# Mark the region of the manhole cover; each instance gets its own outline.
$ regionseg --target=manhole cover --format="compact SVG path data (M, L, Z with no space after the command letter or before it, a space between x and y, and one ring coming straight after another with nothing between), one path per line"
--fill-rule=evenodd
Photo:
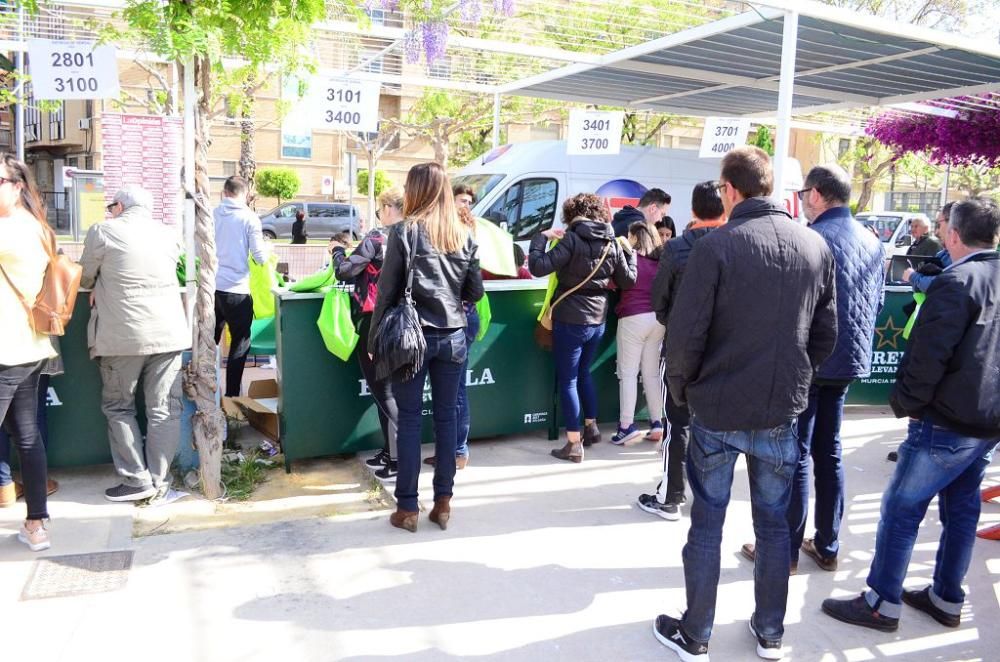
M132 563L133 550L107 552L49 557L37 561L22 593L21 600L28 600L79 595L119 590L125 586Z

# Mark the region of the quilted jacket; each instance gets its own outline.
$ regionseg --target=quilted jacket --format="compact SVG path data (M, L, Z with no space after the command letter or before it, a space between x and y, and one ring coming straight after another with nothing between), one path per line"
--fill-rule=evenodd
M838 207L825 211L809 226L822 236L833 254L836 267L837 313L837 340L833 353L822 363L815 376L817 380L849 381L870 376L872 339L878 313L883 301L884 263L885 258L882 243L859 223L853 219L848 208Z

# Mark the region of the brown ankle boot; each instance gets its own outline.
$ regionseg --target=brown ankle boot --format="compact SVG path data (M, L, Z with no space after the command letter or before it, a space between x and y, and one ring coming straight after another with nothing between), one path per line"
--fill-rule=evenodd
M17 498L15 485L12 483L0 487L0 508L15 506Z
M390 517L390 524L395 527L407 530L411 532L415 533L417 529L418 515L419 513L415 511L408 511L397 509Z
M576 463L582 462L584 452L582 443L577 443L567 442L565 446L559 449L554 449L551 451L551 455L559 459L566 460Z
M442 530L446 530L450 517L450 504L451 496L443 496L435 498L434 507L429 515L429 520L439 525Z

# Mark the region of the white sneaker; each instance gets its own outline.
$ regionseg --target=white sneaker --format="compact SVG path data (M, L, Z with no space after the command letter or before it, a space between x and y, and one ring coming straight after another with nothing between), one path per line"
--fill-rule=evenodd
M17 536L18 540L28 546L31 551L37 552L50 548L51 544L45 527L44 522L33 531L28 531L26 522L22 524Z

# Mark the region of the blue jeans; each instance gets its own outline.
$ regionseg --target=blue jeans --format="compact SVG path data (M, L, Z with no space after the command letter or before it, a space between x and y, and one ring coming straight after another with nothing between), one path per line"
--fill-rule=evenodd
M555 321L553 328L553 352L555 360L557 381L567 432L579 432L581 428L580 422L581 410L585 419L597 419L598 401L596 389L591 376L590 367L597 353L605 328L605 324L593 325L583 325L571 324Z
M39 375L38 390L37 425L41 438L43 446L47 448L48 435L46 410L50 375L43 374ZM2 425L3 421L0 421L0 486L6 486L13 482L10 464L11 438L6 428Z
M392 390L398 409L398 475L396 480L395 495L399 509L414 512L418 510L418 484L421 460L420 453L424 388L428 374L430 378L435 441L434 497L451 496L456 468L455 458L457 443L457 400L463 367L467 359L467 349L464 329L441 330L424 327L427 348L424 363L413 379L407 381L393 380Z
M712 632L720 571L720 550L723 526L730 497L734 466L741 452L747 455L753 523L756 537L754 628L767 639L781 639L786 605L790 562L786 513L791 492L791 484L798 458L795 419L772 429L741 431L716 431L706 428L695 415L691 424L691 438L688 449L687 473L693 497L690 513L691 523L683 555L687 600L687 610L683 619L684 630L697 641L708 643Z
M467 378L469 363L468 352L463 366L462 377L460 381L458 397L458 427L457 456L468 457L469 453L468 444L471 426L471 417L467 393ZM469 349L479 333L480 327L480 320L478 312L474 304L463 303L465 310L467 322L465 333L467 346Z
M899 457L894 474L883 496L874 556L867 580L870 590L866 595L869 605L887 617L898 619L904 580L919 526L933 497L938 496L942 531L937 553L931 596L933 603L948 613L958 615L966 596L961 585L969 566L980 512L979 490L987 466L1000 439L969 437L923 420L910 422L907 438L898 450Z
M816 549L823 558L835 558L839 551L839 534L844 508L844 475L840 431L849 384L837 385L814 385L810 386L807 409L798 418L798 441L800 454L787 515L790 537L791 560L796 563L805 533L809 501L809 470L811 457L815 484L814 539Z
M17 446L21 469L28 519L48 519L47 504L47 458L37 426L38 392L38 382L42 362L16 366L0 366L0 420Z

